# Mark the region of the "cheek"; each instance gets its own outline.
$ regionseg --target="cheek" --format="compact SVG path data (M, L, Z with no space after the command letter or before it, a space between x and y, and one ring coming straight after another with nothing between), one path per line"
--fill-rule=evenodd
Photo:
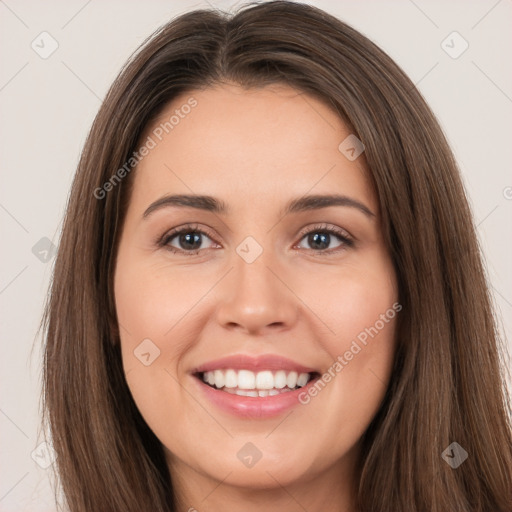
M383 357L389 354L388 348L393 344L394 334L394 319L397 313L396 311L397 297L393 286L382 278L375 280L355 275L342 281L344 290L336 296L332 304L327 310L334 335L324 338L329 347L329 353L336 357L347 352L347 361L357 360L361 361L379 355ZM357 344L362 348L359 352L357 348Z
M180 331L183 325L188 323L189 314L201 295L203 287L205 294L211 284L207 277L202 281L200 276L181 268L173 269L168 266L160 264L151 264L126 258L118 262L116 271L115 288L116 306L118 318L124 338L123 343L133 348L145 338L157 340L162 345L161 340L174 338L174 333ZM176 343L160 346L162 356L170 362L174 351L180 349L179 338Z
M296 274L302 277L295 278L295 289L311 311L315 313L322 338L321 342L333 358L349 350L353 340L357 339L363 344L379 336L382 343L374 344L374 351L387 353L386 348L381 345L389 345L393 338L393 319L398 315L393 305L399 300L394 270L391 262L382 249L378 248L373 251L368 251L362 258L358 254L339 265L332 265L315 274L302 270Z
M329 431L329 426L337 428L350 439L357 439L364 431L375 415L384 397L392 371L396 343L395 338L396 319L401 309L398 299L395 276L391 263L379 253L373 258L369 257L363 264L348 265L334 270L330 273L308 278L307 287L302 288L301 295L314 312L318 312L322 334L321 341L322 347L329 355L332 361L311 393L303 395L301 399L306 406L308 416L313 419L325 413L325 404L330 404L329 415L333 421L325 424L325 435L337 437L335 430Z
M132 391L145 391L147 395L153 396L153 387L166 369L171 369L171 364L175 361L183 347L178 343L164 343L163 340L172 339L175 328L191 306L192 294L176 271L173 276L167 270L137 259L126 249L117 262L115 278L115 302L120 332L123 363Z
M182 357L189 347L187 342L179 342L188 339L182 329L188 318L187 314L197 299L197 285L190 287L190 280L186 278L186 272L173 271L161 265L152 265L134 258L126 251L118 261L116 269L115 284L116 307L121 335L121 349L123 365L128 386L139 411L152 430L162 439L169 428L169 411L179 411L183 422L187 422L186 417L197 415L197 411L187 400L187 395L181 392L180 387L175 377Z

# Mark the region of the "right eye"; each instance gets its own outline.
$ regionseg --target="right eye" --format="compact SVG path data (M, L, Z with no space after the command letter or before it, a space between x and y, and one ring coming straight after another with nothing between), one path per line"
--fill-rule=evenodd
M174 229L164 235L159 245L169 250L173 253L180 253L188 256L192 256L208 248L202 247L205 238L211 240L211 236L206 232L197 228L197 226L188 225L183 227Z

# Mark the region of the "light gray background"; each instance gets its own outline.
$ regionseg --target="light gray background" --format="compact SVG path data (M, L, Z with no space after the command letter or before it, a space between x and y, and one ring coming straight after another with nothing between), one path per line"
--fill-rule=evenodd
M55 511L49 479L50 469L43 469L30 455L40 442L38 401L40 386L40 340L34 340L54 259L44 263L31 250L44 236L57 244L66 199L85 136L107 90L126 59L147 36L173 16L208 3L181 0L141 2L114 0L32 1L0 0L0 63L1 155L0 220L2 245L0 271L1 342L0 431L1 446L0 511ZM376 1L318 0L309 2L332 13L365 34L389 54L415 82L438 117L459 162L470 199L485 256L503 334L511 341L512 318L512 178L510 174L512 159L512 0L435 1L417 0ZM440 43L455 30L470 44L467 50L455 60L446 53ZM48 49L38 36L45 30L58 42L58 49L45 60L31 48L32 41ZM42 447L33 458L44 465L49 459ZM446 43L454 52L461 48L461 41L450 37ZM234 2L210 0L214 6L228 9Z

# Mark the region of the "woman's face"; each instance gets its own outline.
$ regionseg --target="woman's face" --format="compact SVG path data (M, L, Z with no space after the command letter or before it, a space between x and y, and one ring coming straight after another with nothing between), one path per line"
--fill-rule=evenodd
M351 474L361 437L379 408L389 380L394 351L394 318L398 310L396 277L380 231L379 205L369 183L362 153L337 115L321 102L284 85L246 90L231 84L185 94L175 100L147 130L142 140L148 147L134 174L133 192L122 231L115 273L115 297L121 336L122 358L128 384L141 414L165 448L172 475L186 475L251 488L270 488Z

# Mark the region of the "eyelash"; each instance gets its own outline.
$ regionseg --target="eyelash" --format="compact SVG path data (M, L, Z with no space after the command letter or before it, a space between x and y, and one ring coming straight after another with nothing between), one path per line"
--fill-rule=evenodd
M345 231L338 228L330 227L324 224L318 224L304 230L299 233L300 238L299 243L305 237L312 233L318 233L334 235L342 242L341 246L333 250L323 250L305 249L308 251L322 255L326 255L335 254L346 249L354 247L354 240ZM184 226L166 233L156 241L158 247L164 248L175 254L182 254L186 256L195 256L202 250L209 250L207 249L198 249L191 251L185 251L168 245L173 239L182 234L197 234L204 235L214 241L214 236L208 230L198 229L198 225L188 224Z

